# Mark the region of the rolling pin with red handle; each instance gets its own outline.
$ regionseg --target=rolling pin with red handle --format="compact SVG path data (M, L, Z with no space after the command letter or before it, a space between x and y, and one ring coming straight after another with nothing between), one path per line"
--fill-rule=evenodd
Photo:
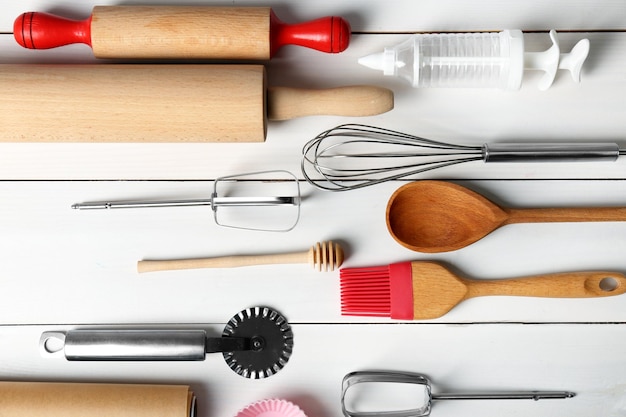
M351 86L317 90L276 87L266 88L265 66L259 65L120 65L116 64L90 65L21 65L3 64L0 68L0 142L264 142L267 120L283 120L310 115L368 116L385 112L393 108L393 94L390 90L373 86Z
M90 17L82 21L75 21L44 13L34 12L24 13L14 21L14 37L21 46L32 49L47 49L74 43L83 43L92 47L94 55L98 58L252 59L268 60L284 45L293 44L331 53L337 53L347 49L351 35L349 23L340 17L330 16L303 23L289 25L280 21L269 7L157 6L95 6Z

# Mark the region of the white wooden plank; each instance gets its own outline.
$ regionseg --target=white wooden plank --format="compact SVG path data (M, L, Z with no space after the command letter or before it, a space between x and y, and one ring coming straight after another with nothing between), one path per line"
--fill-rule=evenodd
M503 3L496 0L484 0L469 2L458 0L437 1L433 0L390 0L382 2L377 0L343 1L320 0L313 3L294 2L288 3L272 0L267 0L262 6L272 6L280 18L288 22L297 22L327 15L340 15L348 19L354 31L363 32L461 31L466 30L494 30L510 28L529 30L568 29L576 30L625 29L626 6L621 0L585 1L570 2L562 0L548 2L515 0ZM11 32L15 18L26 11L43 11L75 18L86 18L94 5L112 5L129 3L109 0L79 2L46 0L17 1L4 2L1 7L0 31ZM214 5L259 6L258 2L251 0L238 0L230 2L198 0L184 2L191 5ZM164 0L136 0L131 4L173 4Z
M0 366L0 376L5 380L84 381L172 383L190 384L199 397L199 416L204 417L219 415L234 416L237 410L254 401L276 397L288 399L296 403L309 415L340 416L341 379L349 372L363 370L386 370L416 372L428 375L434 383L433 392L512 390L572 390L578 395L569 400L436 402L431 415L444 417L464 414L494 416L505 414L511 416L542 416L566 415L574 417L594 415L617 417L624 414L624 386L622 376L625 370L622 353L626 347L623 325L550 325L532 326L511 324L455 326L429 325L398 325L332 326L296 324L292 325L294 332L294 353L284 369L271 378L259 381L243 379L227 368L219 354L208 355L205 362L147 363L103 363L75 362L39 357L38 340L42 331L61 330L66 326L45 326L5 327L1 329L0 351L5 359ZM205 325L211 334L219 333L223 325Z
M300 405L309 416L340 416L340 382L345 373L366 368L426 372L437 384L434 391L512 389L566 389L579 394L572 400L530 402L457 402L436 404L433 415L538 416L621 416L626 414L623 357L626 295L586 301L489 297L464 302L439 320L403 324L384 319L340 316L338 273L318 273L306 265L265 266L213 271L204 270L138 275L134 269L137 259L208 256L305 250L317 240L337 239L347 247L346 266L370 266L410 260L440 260L472 278L500 279L544 273L602 269L624 272L624 223L507 225L466 249L443 254L423 255L401 247L388 235L384 220L387 199L404 181L346 193L321 192L302 182L304 200L300 225L287 234L238 231L215 226L207 208L77 212L68 207L75 202L104 199L205 197L210 191L211 180L221 175L268 169L288 169L299 175L301 146L320 131L345 122L368 123L450 142L474 144L508 141L615 141L624 146L626 78L624 70L626 4L620 0L564 2L426 0L280 2L269 0L279 17L291 23L333 14L347 17L356 33L348 51L334 56L294 47L284 48L268 65L269 85L320 88L349 84L375 84L394 89L397 108L386 114L370 118L312 117L270 124L266 144L109 145L105 144L0 144L0 294L0 380L190 383L200 397L200 417L231 415L250 402L269 397L284 397ZM287 315L297 337L294 355L281 374L264 381L248 381L230 372L219 355L210 355L204 363L81 363L41 358L36 348L42 331L89 326L150 325L203 327L217 336L228 318L244 307L269 304ZM538 74L527 74L520 92L415 89L356 64L357 58L406 39L405 32L498 30L510 28L542 32L525 34L529 50L538 51L550 47L546 31L555 28L566 52L583 36L591 40L591 51L579 86L562 73L547 93L536 90ZM506 165L473 163L428 173L421 178L454 179L501 204L519 207L570 206L626 206L625 158L615 163ZM76 18L86 18L95 4L119 4L112 1L25 0L0 3L0 63L98 63L87 46L78 45L46 51L28 51L17 46L11 34L13 19L26 10L45 11ZM227 2L190 0L185 4L258 5L250 0ZM134 4L172 4L162 0L137 0Z
M384 215L388 198L399 184L386 184L379 187L344 193L317 192L304 185L301 221L293 231L285 233L241 231L215 226L208 208L135 209L106 211L76 211L69 208L75 202L112 199L202 198L209 192L210 182L0 182L0 193L4 196L0 214L0 249L3 254L0 293L11 295L0 305L0 321L5 324L67 323L202 322L221 320L225 315L251 305L267 304L288 311L293 321L314 323L369 322L369 317L340 317L338 272L320 273L305 264L136 274L136 262L143 258L162 259L305 251L317 241L335 239L344 243L348 255L344 266L365 267L412 260L437 260L448 263L470 278L499 279L546 273L593 270L624 271L624 237L626 222L508 225L463 250L439 254L420 254L401 247L387 234ZM626 295L592 300L562 300L498 297L468 300L437 321L446 323L507 321L520 322L603 322L626 321ZM518 207L573 206L625 206L625 181L488 181L462 183L503 205Z

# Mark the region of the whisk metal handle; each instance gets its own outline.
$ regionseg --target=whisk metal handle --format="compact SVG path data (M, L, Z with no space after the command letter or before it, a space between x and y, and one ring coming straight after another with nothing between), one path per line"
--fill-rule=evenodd
M614 143L543 143L539 144L527 143L504 143L502 144L487 144L483 145L483 158L484 162L569 162L592 161L616 161L620 154L620 150L618 145Z

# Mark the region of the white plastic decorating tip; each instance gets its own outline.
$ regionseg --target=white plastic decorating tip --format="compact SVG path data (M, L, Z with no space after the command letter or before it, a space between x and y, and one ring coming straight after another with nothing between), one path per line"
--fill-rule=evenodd
M383 52L375 53L362 57L358 59L358 63L362 65L371 69L378 70L383 70Z

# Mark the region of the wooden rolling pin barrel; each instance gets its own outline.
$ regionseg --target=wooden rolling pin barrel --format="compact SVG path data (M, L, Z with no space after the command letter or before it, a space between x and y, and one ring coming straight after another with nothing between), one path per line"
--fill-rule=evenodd
M209 59L245 59L268 60L284 45L293 44L331 53L341 52L348 47L351 31L349 23L340 17L332 16L297 24L287 24L280 21L269 7L156 6L95 6L90 17L79 22L44 13L34 12L24 13L14 21L14 37L21 46L32 49L47 49L74 43L82 43L90 45L96 58Z
M0 67L0 142L263 142L266 138L266 120L282 120L311 115L368 116L385 112L393 108L393 94L390 90L373 86L351 86L317 90L276 87L267 88L265 67L261 65L143 65L121 64L83 65L18 65L6 64Z

